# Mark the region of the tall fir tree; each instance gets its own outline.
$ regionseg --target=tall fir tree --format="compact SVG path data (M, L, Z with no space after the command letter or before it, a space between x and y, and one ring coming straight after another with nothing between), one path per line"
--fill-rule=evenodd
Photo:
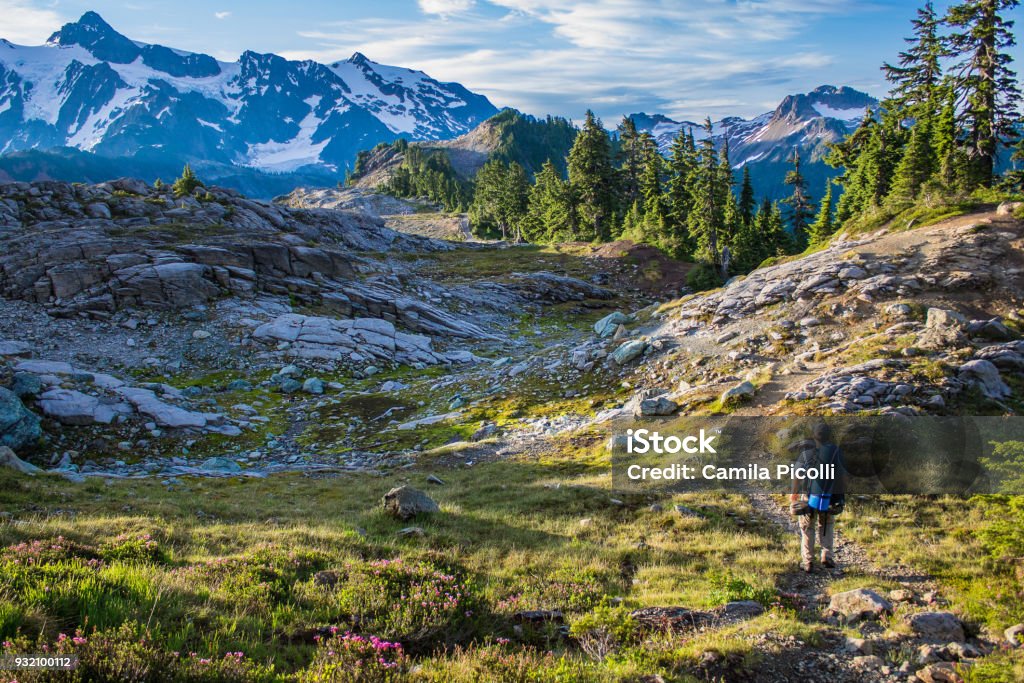
M792 229L794 248L801 251L807 244L809 224L814 215L814 208L812 199L808 191L807 182L801 170L801 160L799 152L795 151L792 158L793 170L789 171L785 177L784 183L792 188L792 195L784 201L789 206L789 222Z
M986 187L991 186L995 177L996 158L1004 142L1015 138L1014 124L1020 119L1017 109L1020 98L1015 72L1011 69L1012 57L1008 50L1016 44L1013 30L1014 22L1005 18L1005 13L1020 5L1018 0L965 0L949 8L945 20L951 31L946 40L950 54L959 60L954 72L962 128L966 131L969 145L968 155L971 161L972 181Z
M886 64L882 67L887 79L893 84L889 96L889 105L906 110L912 116L916 116L922 108L930 113L934 112L936 91L942 80L942 60L947 56L945 43L940 33L941 19L935 9L933 1L929 0L923 7L917 10L917 17L912 22L914 36L905 40L911 47L900 53L897 65Z
M756 200L751 178L749 165L744 164L738 203L739 214L742 224L749 227L752 224L757 207Z
M612 234L614 210L615 171L611 162L610 142L607 134L593 112L588 110L582 127L576 137L568 159L568 175L575 202L579 233L578 238L589 240L608 240Z
M922 187L937 171L937 162L933 141L932 120L922 112L910 131L909 139L903 150L902 157L894 170L892 184L888 197L893 203L913 203L917 198Z
M835 225L833 213L833 183L828 181L825 193L822 198L816 220L809 228L809 242L810 246L818 246L824 244L835 233Z
M619 187L621 194L621 203L625 206L630 206L637 200L640 190L640 177L643 161L643 153L640 134L633 119L629 117L624 117L617 128L618 138L618 150L616 155L619 166Z
M692 191L693 180L697 164L697 155L692 133L682 128L673 141L670 152L669 163L670 178L668 182L666 201L667 230L673 243L677 245L675 256L682 258L693 256L696 245L690 238L689 217L692 211L694 202Z
M704 125L705 135L701 142L698 164L695 170L692 191L694 202L688 221L691 237L696 243L696 259L710 264L717 268L721 267L720 236L723 229L724 213L722 185L718 156L714 147L712 122L707 118Z
M568 183L563 179L552 161L548 160L542 167L529 191L527 215L524 221L525 238L534 242L552 242L573 240L577 238L574 216L574 208Z

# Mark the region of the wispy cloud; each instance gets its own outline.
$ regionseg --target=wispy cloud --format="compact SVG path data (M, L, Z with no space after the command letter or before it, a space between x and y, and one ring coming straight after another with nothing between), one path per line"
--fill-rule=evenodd
M433 14L445 16L469 10L474 4L474 0L417 0L422 11L428 14Z
M43 8L35 6L30 2L23 0L0 0L0 17L4 17L0 23L0 38L4 38L16 44L39 44L45 41L49 35L66 21L62 16L51 8Z
M567 112L577 117L589 106L611 116L647 108L687 117L732 113L756 113L760 103L746 96L746 106L737 107L739 89L785 84L798 69L820 69L833 61L826 51L803 34L810 21L849 10L847 0L593 0L587 3L560 0L419 0L421 8L433 16L405 22L368 19L326 24L300 34L308 47L285 56L329 61L344 58L357 49L377 61L421 69L441 79L456 80L488 96L499 105L511 105L534 113Z
M218 11L214 13L215 18L219 20L224 20L231 16L232 13L229 11Z

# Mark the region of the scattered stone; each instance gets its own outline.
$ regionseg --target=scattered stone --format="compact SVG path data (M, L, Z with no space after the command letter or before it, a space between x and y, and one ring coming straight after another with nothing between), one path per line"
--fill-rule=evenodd
M432 474L427 476L426 481L429 483L437 485L444 485L445 483L443 480L435 475Z
M1017 648L1024 646L1024 623L1019 623L1008 628L1004 632L1004 637L1009 644L1014 647Z
M237 379L229 382L226 388L229 391L250 391L253 389L253 385L245 379Z
M852 661L853 667L860 670L873 671L878 671L885 665L884 661L879 657L874 655L864 655L854 657Z
M659 397L655 398L650 398L640 401L637 412L641 416L667 416L675 414L679 408L677 403L665 397Z
M883 615L892 613L892 605L873 590L861 588L833 595L826 611L840 618L847 623L852 623L862 620L877 620Z
M739 401L754 395L756 389L752 383L747 380L728 389L721 394L720 398L720 402L724 405L734 402Z
M962 642L966 639L961 621L954 614L947 612L923 612L908 616L907 621L912 630L921 638L928 641L941 643Z
M305 380L302 385L302 390L306 393L317 395L323 394L325 390L325 386L323 381L316 377L312 377Z
M923 683L963 683L963 677L957 672L957 665L947 662L932 664L917 671L916 674L917 679Z
M955 311L933 307L928 309L924 332L919 336L918 347L937 349L951 347L959 347L966 344L967 340L963 332L967 323L964 317Z
M421 514L430 514L439 512L441 508L425 493L408 486L401 486L392 489L384 495L382 501L385 511L397 518L407 520Z
M738 336L738 332L734 331L729 331L724 333L717 337L715 341L719 344L723 344L734 339Z
M593 328L598 337L605 338L612 336L620 325L625 325L633 322L633 318L620 312L616 311L606 316L595 323Z
M289 377L287 377L280 381L278 386L279 390L283 393L289 394L299 392L303 387L303 383Z
M889 592L888 596L891 601L900 603L913 602L914 598L914 595L913 591L906 589L895 589Z
M998 368L992 362L982 359L970 360L959 368L959 375L960 379L977 388L985 397L1000 400L1011 396L1012 392L1001 378Z
M26 474L33 475L42 472L41 469L18 458L12 450L6 446L0 446L0 467L8 468Z
M648 349L648 343L643 340L634 340L625 343L618 347L612 355L612 359L619 365L624 365L642 355Z
M219 473L237 473L242 471L241 466L233 460L223 457L211 457L203 462L198 469L205 471Z

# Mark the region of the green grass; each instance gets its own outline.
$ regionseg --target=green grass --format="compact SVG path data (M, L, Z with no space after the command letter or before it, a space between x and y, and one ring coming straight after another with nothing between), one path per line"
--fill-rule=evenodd
M513 630L510 615L522 609L561 609L571 622L617 596L629 607L653 605L708 607L747 594L771 599L777 577L791 565L794 540L752 526L740 527L727 511L752 514L741 500L710 495L687 497L687 506L705 506L706 519L685 518L671 512L671 500L664 501L665 513L646 510L649 501L637 498L623 506L611 504L607 461L592 442L565 441L561 452L547 457L497 462L443 471L444 487L431 487L424 479L433 469L428 458L417 468L380 477L358 475L322 478L279 476L262 480L186 480L172 493L154 481L90 481L73 488L57 478L3 475L0 504L14 519L0 526L0 620L0 639L53 642L80 629L107 649L128 647L116 629L159 632L159 653L146 650L147 662L174 650L220 661L226 652L245 652L245 661L274 669L279 680L309 669L320 655L308 635L320 628L353 629L401 642L427 680L464 680L481 667L492 673L511 657L547 671L557 681L560 672L578 671L577 680L617 680L653 662L663 673L681 677L696 658L701 640L631 644L612 661L595 662L552 633ZM408 524L385 516L378 505L383 492L405 481L429 491L441 504L441 514L412 522L424 528L424 538L398 536L397 531ZM436 585L458 594L459 609L415 609L400 596ZM704 639L740 651L748 658L752 647L741 639L718 635ZM315 577L324 570L340 577L336 585L324 586ZM510 638L501 657L484 644ZM385 559L391 573L382 579L376 572Z

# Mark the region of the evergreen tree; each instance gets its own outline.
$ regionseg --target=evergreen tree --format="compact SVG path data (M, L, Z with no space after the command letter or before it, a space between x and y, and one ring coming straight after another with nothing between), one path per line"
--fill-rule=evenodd
M474 199L470 209L470 216L474 226L479 229L494 226L499 230L503 240L512 235L516 241L522 240L522 228L529 209L529 184L524 168L515 161L507 166L497 159L492 159L485 163L477 175Z
M743 170L740 193L738 203L738 208L741 221L743 225L748 227L752 224L757 206L751 179L749 165L745 164Z
M814 214L814 207L807 188L807 182L801 171L801 161L799 152L794 152L792 159L794 167L792 171L788 172L784 180L785 184L793 188L792 195L784 201L789 207L789 220L793 234L794 249L801 250L807 245L808 230L810 221Z
M693 207L688 220L691 237L696 243L696 259L710 264L716 267L721 267L720 236L723 230L724 210L722 203L723 196L718 156L715 150L712 137L713 131L711 121L707 118L704 125L705 136L701 143L698 162L695 170L692 191L694 200Z
M659 244L666 239L666 211L664 201L663 183L665 162L658 149L656 141L647 131L641 135L639 143L641 162L641 169L639 179L639 199L642 203L642 209L646 234L654 235Z
M965 0L949 9L945 21L952 30L947 40L950 53L960 60L956 68L955 84L959 95L961 127L967 132L973 182L990 187L994 179L996 158L1003 141L1014 137L1013 123L1018 119L1017 109L1020 93L1015 80L1016 74L1010 67L1012 58L1007 50L1016 44L1012 30L1014 22L1004 18L1003 14L1019 5L1019 0Z
M718 178L719 203L722 208L722 227L720 236L720 241L723 247L731 244L741 220L740 213L736 198L732 190L734 180L729 155L728 141L726 139L719 153Z
M692 188L697 162L697 155L692 133L681 129L673 141L670 152L669 165L670 175L665 202L667 218L667 231L673 244L677 245L675 256L680 257L692 257L696 245L690 238L689 219L694 203Z
M186 163L183 169L182 174L174 183L172 187L173 193L175 197L180 198L192 195L197 188L204 186L191 169L190 164Z
M615 172L611 162L610 142L607 134L592 111L587 110L584 123L575 140L568 159L568 176L574 197L580 232L579 238L588 239L607 240L611 236L614 207Z
M553 162L549 160L542 167L529 191L527 216L524 221L524 231L527 239L534 242L546 242L565 241L576 239L573 208L568 183L564 181Z
M832 235L835 231L835 224L833 218L833 184L828 181L825 193L820 204L818 215L815 221L809 228L809 242L811 246L817 246L825 243Z
M893 85L889 98L889 105L906 111L914 117L922 107L925 111L933 110L935 92L942 79L942 59L947 56L944 42L938 31L941 23L933 2L929 0L923 7L917 10L917 18L912 21L914 37L905 39L912 46L900 53L898 65L884 64L883 69L887 78Z
M617 130L619 137L619 148L616 156L619 166L621 201L624 206L630 206L637 200L640 190L640 178L643 161L643 153L640 135L632 118L624 117Z
M916 200L922 187L933 175L937 169L931 121L927 116L921 116L911 130L909 140L903 151L903 155L895 169L889 198L896 202L912 202Z

